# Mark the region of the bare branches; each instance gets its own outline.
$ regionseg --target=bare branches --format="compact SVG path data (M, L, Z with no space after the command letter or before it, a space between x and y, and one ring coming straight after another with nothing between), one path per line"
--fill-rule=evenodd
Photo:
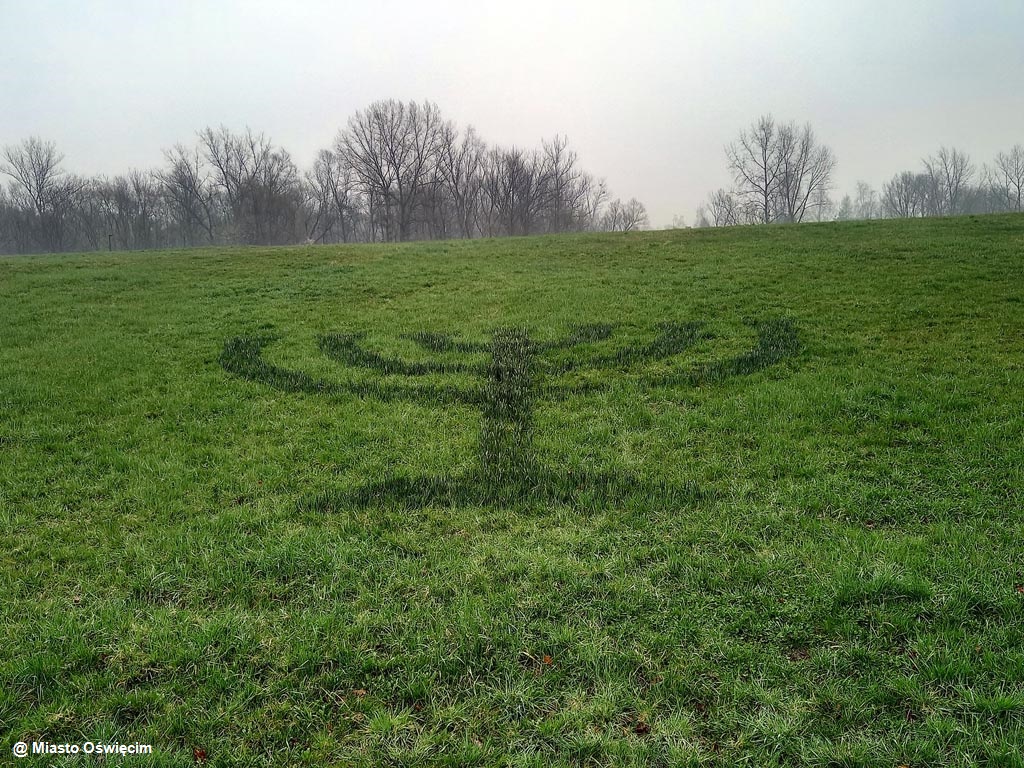
M882 200L882 210L886 215L896 218L912 218L926 215L927 207L927 194L928 184L927 179L920 174L905 171L896 175L883 187Z
M61 195L61 183L66 173L59 167L64 157L57 152L54 142L45 142L35 137L31 137L20 145L5 147L3 154L3 163L0 170L12 178L21 191L30 201L36 212L41 215L52 208Z
M55 145L32 138L0 155L0 171L12 179L0 196L0 251L11 251L188 246L221 243L260 244L372 241L515 235L600 229L609 225L626 231L647 225L646 211L638 201L617 202L617 215L605 216L609 194L606 182L585 172L566 138L558 134L535 149L489 147L471 127L460 132L432 103L379 101L354 114L330 148L319 151L306 171L301 173L288 153L259 131L208 127L199 132L193 145L178 144L165 152L162 168L108 178L79 179L64 172Z
M734 194L723 189L719 189L709 197L707 207L711 217L711 222L716 227L737 225L743 222L743 215L741 205Z
M993 166L983 165L979 174L968 155L960 149L941 147L936 154L923 159L921 172L902 171L882 186L881 196L867 182L857 181L855 196L844 195L837 208L830 195L836 162L831 150L817 141L809 124L799 128L793 123L779 124L770 115L761 117L726 148L728 166L736 186L732 190L718 189L698 210L698 220L718 226L746 223L795 222L830 219L838 220L953 215L1024 210L1024 147L1018 145L997 155Z
M645 228L650 224L645 207L636 198L632 198L624 203L618 198L611 203L605 216L603 229L608 231L627 232Z
M881 214L881 205L877 192L867 183L863 181L858 181L856 185L856 194L853 205L853 213L855 219L864 220L879 218Z
M1008 211L1020 212L1024 211L1024 146L1017 144L1007 153L999 153L995 160L995 175L994 184L998 195Z
M199 133L201 150L212 171L213 184L223 193L235 231L233 239L250 244L276 244L294 241L298 224L299 172L286 150L277 148L261 133L257 134L248 129L242 134L234 134L223 126L215 131L209 127Z
M728 162L739 193L757 207L760 223L770 223L776 219L779 178L781 171L781 160L774 119L770 116L762 116L750 129L742 132L737 141L725 148Z
M797 129L793 123L780 128L778 134L778 152L780 160L779 188L782 207L781 219L795 224L803 221L809 209L820 205L821 194L829 191L836 162L830 148L817 143L810 125Z
M215 228L217 224L217 203L212 181L198 150L189 150L180 144L165 152L167 166L156 175L180 232L182 245L194 245L201 241L211 244L215 241Z
M968 194L968 189L974 173L974 167L967 155L959 150L941 147L937 156L927 158L923 161L929 182L929 213L936 215L953 215L965 212L965 205Z
M0 171L12 179L12 195L15 204L30 210L32 215L28 220L29 238L37 249L52 251L64 250L67 227L80 193L85 186L85 180L67 174L61 167L63 156L58 153L54 144L32 137L18 145L4 147Z
M364 111L357 112L336 141L336 150L353 170L364 192L374 205L385 239L407 240L411 237L414 223L427 191L440 180L438 170L443 141L454 136L452 128L443 121L437 106L429 102L405 104L394 100L376 102Z
M454 234L466 238L475 236L479 233L484 165L486 161L487 146L470 126L459 142L457 129L447 122L442 133L438 163L438 172L453 209Z
M834 155L828 147L818 144L809 124L800 129L793 123L777 125L773 117L767 114L739 135L739 139L726 148L729 169L732 173L742 208L753 213L754 221L765 224L779 221L802 222L810 209L819 206L822 195L830 189L835 165Z

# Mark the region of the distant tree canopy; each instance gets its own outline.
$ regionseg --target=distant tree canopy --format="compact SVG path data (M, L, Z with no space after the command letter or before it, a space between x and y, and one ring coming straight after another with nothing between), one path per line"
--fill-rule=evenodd
M260 132L205 128L191 145L178 144L164 152L164 166L148 171L134 170L119 176L86 178L67 172L55 144L33 137L0 153L0 174L7 176L7 186L0 185L0 253L107 249L132 249L221 244L267 244L401 241L419 239L491 237L592 230L628 231L648 225L647 212L638 200L611 200L606 182L585 171L565 138L558 136L534 149L488 145L471 127L460 131L433 103L378 101L353 114L331 147L319 150L309 170L301 171L288 153Z
M857 181L854 197L846 193L837 205L830 196L836 162L831 150L817 142L809 125L799 128L794 123L780 124L768 114L740 133L738 139L726 147L727 168L733 177L733 187L716 189L697 210L696 226L724 226L786 222L912 217L1024 211L1024 147L1018 145L997 155L992 166L983 166L979 173L966 153L958 149L940 148L936 154L923 159L918 171L902 171L882 186L881 194L864 181Z

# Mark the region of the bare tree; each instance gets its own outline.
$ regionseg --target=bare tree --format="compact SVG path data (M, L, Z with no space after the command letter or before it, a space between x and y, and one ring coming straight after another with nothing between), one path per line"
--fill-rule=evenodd
M921 174L905 171L894 176L889 182L884 185L881 202L882 208L886 215L896 218L908 218L926 215L928 181Z
M304 174L303 190L304 194L303 217L304 223L303 227L307 242L312 243L318 242L323 243L334 229L337 222L334 209L333 196L334 177L333 173L334 155L330 150L321 150L315 158L312 169Z
M269 139L248 129L242 134L234 134L223 125L218 131L208 128L198 134L206 160L213 169L213 180L224 193L229 208L236 239L249 244L276 244L294 241L298 222L300 195L298 170L285 150L274 147Z
M4 186L0 184L0 253L17 253L20 249L20 241L18 235L20 212L17 207L12 203Z
M605 215L603 228L608 231L628 232L647 227L649 223L648 215L644 206L636 198L632 198L624 204L619 198L610 203L607 214Z
M776 220L779 182L782 171L774 117L767 115L761 117L750 129L742 132L737 141L726 148L728 162L739 192L756 208L759 223L770 223Z
M868 184L862 181L858 181L856 187L856 194L853 205L853 218L860 220L865 220L878 218L881 212L879 200L877 192Z
M479 231L479 221L486 147L473 128L469 127L459 141L455 127L446 123L442 131L439 160L439 167L442 179L453 206L456 232L460 237L471 238Z
M1015 212L1024 211L1024 146L1017 144L1007 153L999 153L995 160L994 184L1007 210Z
M365 112L358 112L349 121L348 127L339 134L335 144L336 152L353 171L367 199L371 239L375 239L373 234L379 226L385 240L392 230L390 202L395 182L395 168L386 160L384 141L380 135L384 111L394 111L393 101L389 107L381 103L373 105Z
M549 186L548 197L547 227L549 232L562 232L580 229L588 190L579 165L576 153L568 149L567 139L556 135L551 142L542 142L545 167L545 176Z
M12 179L11 195L17 205L31 212L30 229L37 247L51 251L62 251L68 243L68 225L77 197L85 185L85 180L67 174L61 167L63 156L58 152L54 143L31 137L18 145L5 147L0 171Z
M54 198L59 195L59 189L65 172L59 167L64 157L57 152L54 142L46 142L32 136L20 145L4 147L3 160L0 171L11 177L16 187L16 191L24 195L31 204L37 214L42 214L50 208Z
M776 138L779 167L778 188L781 211L778 218L791 223L798 223L803 221L808 211L820 204L820 194L829 192L836 162L831 150L826 146L818 144L809 124L800 129L791 123L779 127Z
M83 192L83 204L79 206L80 227L93 247L115 246L119 249L146 249L162 244L166 219L159 183L150 172L133 170L124 176L117 176L109 180L102 178L92 180Z
M637 198L632 198L624 205L623 228L624 233L640 229L646 229L649 225L649 218L645 207Z
M314 242L349 242L358 238L358 231L362 218L362 202L356 190L356 184L353 172L346 164L342 156L329 150L321 150L315 158L312 169L305 174L306 201L305 228L307 240Z
M733 193L723 189L719 189L709 197L707 207L710 212L712 224L717 227L737 225L743 223L743 212L740 202Z
M601 218L604 205L609 195L608 187L605 179L596 179L589 174L584 174L583 183L585 188L583 206L584 229L591 230L600 228Z
M740 208L746 211L746 217L765 224L777 221L800 222L821 198L820 193L830 190L836 160L830 149L818 143L809 125L799 128L793 123L778 125L772 116L766 115L740 134L738 140L726 148L728 163L736 184L736 190L741 200Z
M426 102L422 105L389 100L376 102L364 111L357 112L350 120L347 128L339 136L335 146L354 172L376 208L380 208L386 224L386 233L389 239L407 240L411 237L417 205L422 203L424 193L438 178L435 169L445 128L439 111L433 103Z
M183 245L195 245L199 239L209 244L216 242L215 229L218 223L218 203L211 179L198 150L190 150L180 144L165 152L167 167L157 172L156 176L176 224Z
M812 207L815 221L819 222L831 220L834 216L835 210L835 205L829 193L830 189L826 187L822 186L813 194Z
M546 215L550 209L551 192L550 169L541 154L513 147L509 149L495 149L489 154L483 187L492 227L498 228L490 234L521 235L535 234L543 231Z
M601 229L607 231L621 231L623 227L623 221L624 217L623 204L620 199L615 199L609 203L607 211L602 218Z
M847 221L855 218L854 207L849 195L847 194L842 199L836 212L836 221Z
M925 159L924 164L929 181L930 202L931 212L937 215L954 215L964 212L969 188L974 172L974 167L966 154L956 149L950 150L943 146L936 156Z

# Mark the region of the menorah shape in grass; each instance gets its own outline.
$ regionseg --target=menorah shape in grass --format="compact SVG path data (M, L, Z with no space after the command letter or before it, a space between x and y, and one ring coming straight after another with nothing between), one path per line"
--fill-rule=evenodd
M520 502L595 504L620 501L633 494L655 495L664 500L684 501L702 495L694 483L642 482L629 474L570 472L562 475L546 469L538 459L533 443L533 411L537 400L560 400L607 386L593 381L563 381L581 370L630 371L645 363L677 357L708 336L700 323L661 323L656 336L646 344L624 346L612 351L566 357L566 351L585 345L597 345L612 338L613 327L604 323L579 326L566 337L553 341L535 341L522 326L495 329L489 343L462 341L442 334L420 333L406 337L427 351L449 355L420 362L385 356L363 346L363 334L330 334L319 337L319 348L329 358L350 367L373 370L381 375L370 381L339 383L268 363L261 353L272 337L240 336L226 342L220 361L228 372L285 391L334 396L352 395L389 401L400 400L439 405L462 404L478 408L482 415L477 466L460 476L395 477L351 490L318 492L307 500L307 506L324 509L392 502L408 505L505 504ZM790 321L782 319L756 323L757 341L752 349L739 355L669 373L647 375L641 380L649 386L693 386L756 372L798 352L797 332ZM477 379L473 384L414 383L419 378L448 374ZM451 353L462 353L463 359L451 360ZM472 360L486 354L486 361Z

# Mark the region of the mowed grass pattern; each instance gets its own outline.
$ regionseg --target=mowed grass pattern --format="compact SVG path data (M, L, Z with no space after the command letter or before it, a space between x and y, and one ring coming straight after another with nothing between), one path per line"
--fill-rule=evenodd
M316 378L266 362L262 353L268 337L234 337L227 342L219 360L227 372L287 392L375 397L384 401L403 399L415 402L474 404L481 409L479 464L469 476L393 477L381 483L350 490L320 492L306 508L330 509L390 501L411 505L506 506L510 503L606 506L632 493L671 502L696 493L692 482L682 489L639 485L635 477L604 473L595 477L579 473L559 476L539 466L533 446L533 401L537 396L558 397L596 391L600 386L593 382L567 387L540 382L535 367L557 375L585 365L594 370L610 363L622 366L636 361L663 359L684 353L701 337L699 324L662 323L657 337L648 344L619 347L616 354L537 365L537 357L545 351L570 349L589 341L610 338L613 329L607 324L582 325L561 341L535 342L524 328L497 328L490 344L436 340L443 337L421 333L408 336L428 349L456 349L490 352L490 361L483 365L436 360L412 362L371 352L360 345L361 334L334 334L319 337L319 349L339 363L410 376L475 371L484 381L475 387L397 386L386 381L345 383ZM799 352L798 334L789 320L757 322L757 346L744 353L650 382L662 386L687 382L693 385L719 381L730 375L750 374Z
M17 740L149 742L157 756L118 764L192 765L198 748L212 765L1021 765L1024 746L1024 448L1024 218L1016 216L397 245L50 256L0 260L0 755ZM486 383L491 365L527 342L537 345L531 371L550 375L559 395L531 390L529 421L504 420L513 434L488 438ZM486 463L490 444L568 494L459 494ZM222 360L235 339L250 340L268 370L299 373L290 388L227 371ZM379 396L410 386L443 393L484 392L483 398ZM787 351L757 366L748 355L761 348ZM757 328L793 328L800 344L784 333L764 339ZM441 478L434 496L415 478Z

